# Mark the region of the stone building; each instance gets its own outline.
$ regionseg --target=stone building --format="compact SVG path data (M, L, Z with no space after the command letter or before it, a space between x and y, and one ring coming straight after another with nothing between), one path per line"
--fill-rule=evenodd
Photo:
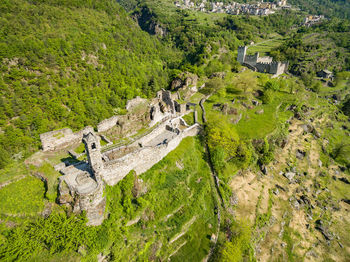
M273 61L273 57L260 57L259 53L258 52L253 55L247 55L247 46L239 46L238 49L237 61L241 64L255 71L272 74L276 76L278 76L288 71L288 62L281 62Z

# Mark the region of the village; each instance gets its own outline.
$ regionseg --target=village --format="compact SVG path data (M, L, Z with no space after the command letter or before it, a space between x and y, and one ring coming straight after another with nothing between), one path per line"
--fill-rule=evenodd
M223 2L207 2L207 0L204 0L200 3L196 4L190 0L184 0L180 1L176 1L175 4L178 8L195 10L198 11L212 13L225 13L233 15L237 15L244 14L266 16L274 13L278 10L291 8L291 6L287 4L286 0L277 1L273 2L260 2L251 4L232 2L228 4L224 4Z

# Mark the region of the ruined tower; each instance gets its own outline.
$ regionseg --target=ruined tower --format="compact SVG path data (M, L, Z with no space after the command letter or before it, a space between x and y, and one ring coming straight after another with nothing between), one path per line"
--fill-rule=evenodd
M104 167L102 159L100 141L100 137L95 135L91 132L87 133L89 134L84 135L83 140L84 145L85 143L85 149L87 156L89 165L90 165L93 175L97 183L100 183L102 180L101 175L101 171L102 173Z
M243 62L244 64L246 54L247 52L247 46L239 46L238 49L237 61L242 64Z

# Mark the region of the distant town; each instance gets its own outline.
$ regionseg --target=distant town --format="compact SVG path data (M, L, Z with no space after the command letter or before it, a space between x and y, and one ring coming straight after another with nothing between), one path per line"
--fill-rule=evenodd
M203 12L218 13L225 13L233 15L247 14L252 15L258 15L263 16L272 14L276 12L276 10L283 9L287 9L292 7L287 4L287 0L284 0L272 2L261 2L249 4L238 3L234 2L227 4L222 3L224 2L207 2L207 0L204 0L200 3L196 4L190 0L182 0L174 2L178 8L195 10Z

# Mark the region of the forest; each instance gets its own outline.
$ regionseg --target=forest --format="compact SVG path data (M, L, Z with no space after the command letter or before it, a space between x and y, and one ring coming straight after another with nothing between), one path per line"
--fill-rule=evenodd
M48 131L68 126L76 130L88 125L94 125L124 108L126 101L138 95L142 97L153 97L156 91L167 85L172 69L177 67L182 59L182 54L162 43L157 39L140 30L136 24L115 1L43 1L7 0L0 3L0 57L1 63L0 78L0 169L16 154L22 158L39 149L39 134Z

